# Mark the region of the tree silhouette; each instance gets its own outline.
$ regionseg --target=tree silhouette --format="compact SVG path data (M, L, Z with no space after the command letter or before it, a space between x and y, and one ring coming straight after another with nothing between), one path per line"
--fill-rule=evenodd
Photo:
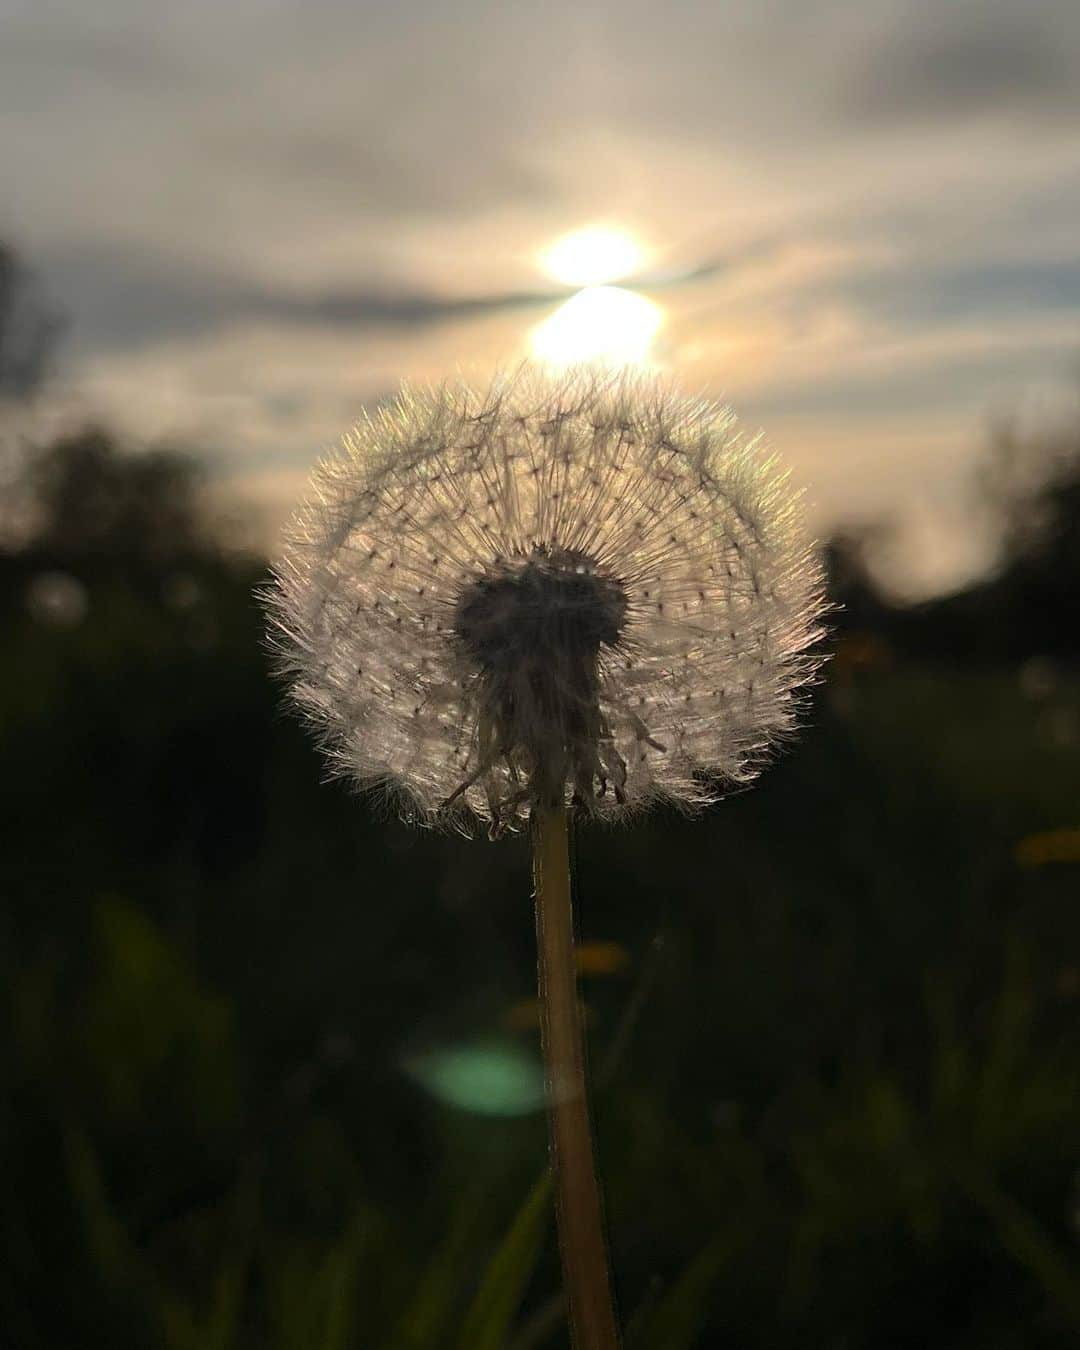
M54 347L62 325L58 316L47 308L41 298L37 284L10 244L0 241L0 397L23 399L32 395L45 379Z
M206 551L207 541L201 490L201 473L198 461L182 453L159 448L135 453L122 449L110 432L92 425L41 450L31 468L31 486L38 522L33 541L34 549L60 563L107 558L139 565L165 564Z

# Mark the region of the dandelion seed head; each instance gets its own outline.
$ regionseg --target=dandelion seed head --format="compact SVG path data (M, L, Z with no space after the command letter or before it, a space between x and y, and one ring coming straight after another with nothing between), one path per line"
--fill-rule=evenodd
M402 392L396 403L362 422L314 472L310 496L290 524L268 597L274 645L294 699L315 726L336 770L363 785L381 784L410 815L424 820L482 818L500 830L524 821L537 801L574 801L590 813L615 816L661 799L698 806L755 777L773 748L794 730L802 692L819 664L813 652L823 608L821 567L800 526L798 496L758 442L741 434L729 409L688 399L654 377L577 371L556 377L524 367L480 392L462 383Z

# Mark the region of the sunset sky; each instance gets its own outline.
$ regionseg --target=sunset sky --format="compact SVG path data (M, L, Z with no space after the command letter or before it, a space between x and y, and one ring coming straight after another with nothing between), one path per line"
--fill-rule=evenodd
M1074 0L775 0L650 4L347 3L343 0L193 0L170 6L139 0L0 0L0 236L14 243L70 320L55 395L140 437L169 437L212 453L216 467L273 524L300 490L308 467L371 402L389 395L402 377L436 379L459 368L478 377L533 350L536 330L589 279L623 287L618 331L655 319L635 353L694 391L722 397L767 437L808 487L819 527L889 515L899 523L898 576L911 591L954 585L983 560L986 540L971 524L970 476L993 415L1037 415L1071 385L1080 355L1080 5ZM548 249L586 226L606 226L614 274L564 279ZM578 324L595 295L559 321Z

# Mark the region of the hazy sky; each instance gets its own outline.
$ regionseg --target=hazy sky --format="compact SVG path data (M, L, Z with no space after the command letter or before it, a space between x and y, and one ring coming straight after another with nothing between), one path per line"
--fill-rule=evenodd
M945 584L978 559L965 490L990 415L1035 402L1065 382L1080 353L1080 3L1074 0L750 0L652 4L347 3L343 0L192 0L169 6L149 0L0 0L0 234L14 241L71 319L59 386L66 397L143 435L171 435L212 450L225 473L274 515L299 491L307 467L371 401L407 377L436 378L459 367L481 374L524 353L532 330L562 299L537 257L557 236L597 220L632 232L646 248L645 275L686 278L644 291L665 310L655 360L692 390L722 396L767 436L809 487L822 525L890 512L903 522L908 574L922 585Z

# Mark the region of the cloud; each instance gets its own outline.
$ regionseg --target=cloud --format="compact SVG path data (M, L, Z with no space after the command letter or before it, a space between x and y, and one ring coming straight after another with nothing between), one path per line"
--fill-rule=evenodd
M189 88L198 80L198 68L185 61L161 32L151 32L127 25L87 22L85 14L61 16L54 11L25 11L20 18L15 7L3 29L6 100L28 106L37 105L48 88L54 96L74 86L85 91L104 81L119 90Z
M399 376L434 377L462 362L482 367L520 352L530 325L560 297L543 283L535 255L560 232L592 220L629 225L652 249L650 272L671 282L654 296L668 308L668 356L690 384L729 391L754 413L838 448L830 482L855 481L887 498L924 431L944 466L965 462L957 428L1070 352L1080 336L1080 141L1080 6L1073 0L736 0L627 0L506 7L491 0L405 0L394 6L330 0L191 0L168 9L139 0L8 0L0 20L0 237L13 237L72 319L67 385L159 434L171 425L211 440L245 469L300 461ZM885 447L869 472L852 457L871 435Z
M910 5L900 12L891 28L879 35L841 84L836 109L843 120L868 118L872 127L900 123L924 124L982 114L1001 118L1023 113L1058 122L1071 122L1080 110L1080 10L1073 4L1044 3L1040 0L1024 7L983 0L979 4L961 3L921 11Z
M363 286L304 287L241 277L147 249L121 249L92 245L62 247L45 251L37 260L49 277L52 292L63 299L70 320L69 338L77 347L104 350L133 349L150 342L210 334L226 326L262 321L286 325L310 325L356 331L378 327L417 329L494 314L549 309L573 293L568 289L543 286L473 293L445 293L401 279ZM735 257L710 261L643 279L654 292L674 286L690 286L738 263ZM752 258L772 246L765 241L746 252Z
M77 348L101 351L135 349L149 342L197 338L226 327L261 322L359 330L380 327L415 329L503 312L539 309L557 304L569 292L542 288L474 294L447 295L403 282L372 286L302 289L241 278L147 250L136 251L92 247L49 250L40 259L54 295L62 297L70 316L70 338Z

